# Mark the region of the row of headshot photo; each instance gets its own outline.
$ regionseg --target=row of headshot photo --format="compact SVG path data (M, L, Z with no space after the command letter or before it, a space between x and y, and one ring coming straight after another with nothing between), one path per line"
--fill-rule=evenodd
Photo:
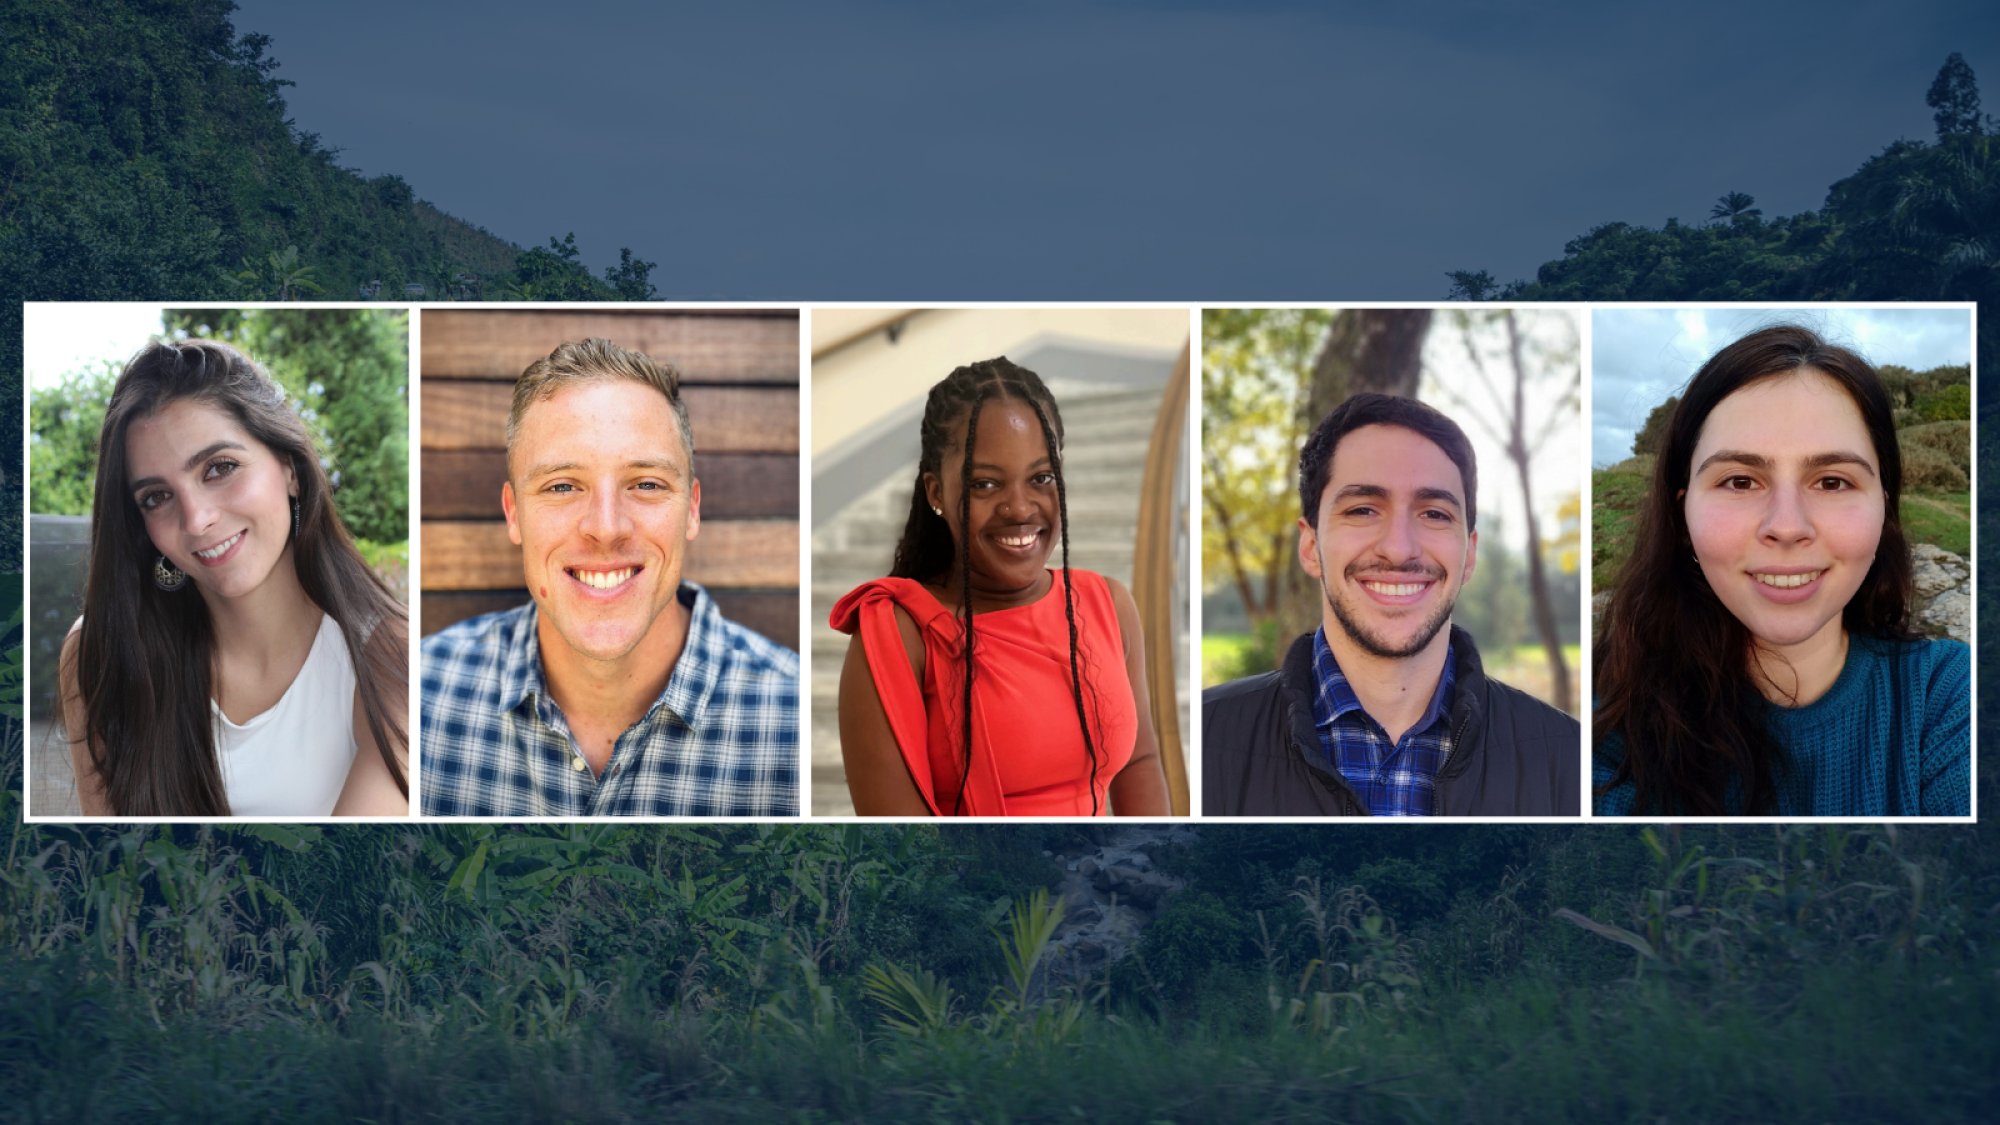
M1970 306L885 308L286 306L27 305L26 803L29 819L451 817L510 819L876 817L1959 817L1972 816L1973 321Z

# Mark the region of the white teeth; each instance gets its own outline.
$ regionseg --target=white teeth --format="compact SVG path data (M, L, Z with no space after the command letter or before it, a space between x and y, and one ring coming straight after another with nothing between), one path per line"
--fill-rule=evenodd
M1778 575L1753 573L1753 577L1760 583L1777 588L1795 588L1806 585L1820 577L1823 571L1791 575Z
M196 556L212 560L218 558L233 546L241 537L243 533L239 532L228 540L210 549L195 552Z
M617 571L595 572L576 570L572 572L579 581L594 588L601 589L610 589L622 584L636 573L636 568L628 567Z
M1003 536L997 537L1002 544L1012 547L1024 547L1032 545L1038 537L1038 533L1024 536Z
M1365 584L1370 589L1385 596L1407 596L1416 594L1424 590L1427 584L1423 583L1407 584L1388 584L1371 582Z

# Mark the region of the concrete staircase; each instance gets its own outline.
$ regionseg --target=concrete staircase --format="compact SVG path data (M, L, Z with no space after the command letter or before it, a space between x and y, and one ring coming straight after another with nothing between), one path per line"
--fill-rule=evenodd
M1052 386L1061 408L1065 434L1065 474L1070 520L1070 561L1072 568L1092 570L1130 586L1139 497L1148 445L1162 396L1162 388L1105 388L1098 385ZM853 815L841 759L837 705L839 677L850 640L826 624L834 602L861 583L885 575L908 514L917 465L911 462L868 491L812 535L811 720L812 773L810 813L815 816ZM1183 726L1186 730L1186 660L1179 659Z

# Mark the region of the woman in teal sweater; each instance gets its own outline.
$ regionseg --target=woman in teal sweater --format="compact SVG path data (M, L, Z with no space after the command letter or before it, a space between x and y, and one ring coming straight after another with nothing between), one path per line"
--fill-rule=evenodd
M1760 330L1721 349L1692 379L1668 423L1634 547L1600 627L1594 662L1596 815L1944 816L1970 813L1970 649L1958 642L1917 640L1909 631L1912 558L1898 518L1902 469L1890 402L1876 372L1860 357L1800 327L1783 326Z

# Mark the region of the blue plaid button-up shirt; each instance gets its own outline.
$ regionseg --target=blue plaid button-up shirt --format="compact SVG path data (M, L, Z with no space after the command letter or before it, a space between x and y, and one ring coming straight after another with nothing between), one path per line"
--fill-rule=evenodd
M1381 725L1367 714L1335 660L1322 627L1314 636L1314 670L1319 689L1312 706L1321 746L1335 769L1346 779L1370 813L1377 816L1432 816L1435 777L1450 753L1449 711L1455 680L1452 651L1448 645L1442 674L1425 714L1393 745Z
M544 679L534 604L473 618L426 637L422 643L421 716L422 807L427 816L793 816L798 814L798 654L724 619L701 587L683 582L677 596L692 611L689 634L668 683L643 719L619 736L603 776L592 776Z

